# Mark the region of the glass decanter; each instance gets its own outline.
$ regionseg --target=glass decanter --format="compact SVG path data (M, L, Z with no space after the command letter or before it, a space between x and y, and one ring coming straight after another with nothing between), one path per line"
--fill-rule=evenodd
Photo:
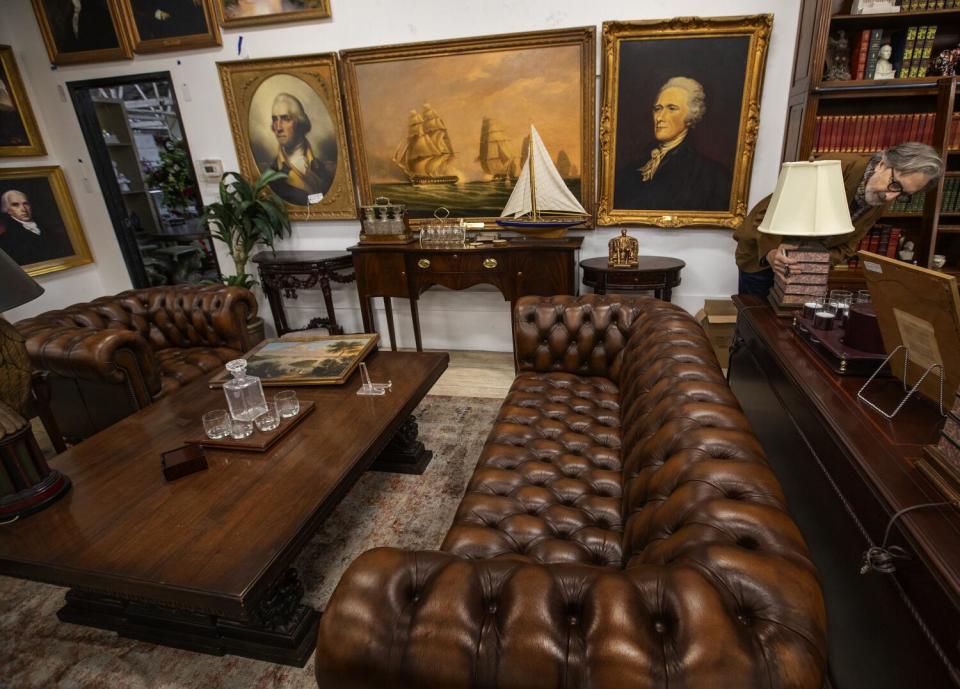
M246 359L236 359L226 363L226 368L235 377L226 382L223 387L232 418L239 421L251 422L259 416L267 411L267 407L260 379L246 373L247 363Z

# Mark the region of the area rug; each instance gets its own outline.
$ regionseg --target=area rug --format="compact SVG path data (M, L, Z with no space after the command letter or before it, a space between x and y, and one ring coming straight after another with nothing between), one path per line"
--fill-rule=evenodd
M316 687L312 658L304 668L295 668L230 656L210 656L118 638L114 633L59 622L55 613L63 605L66 589L0 576L0 689L299 689ZM344 570L354 558L371 547L394 546L410 549L437 549L446 533L500 405L501 400L428 395L415 412L422 442L435 454L423 476L369 472L363 476L307 546L295 564L305 581L307 604L322 610Z

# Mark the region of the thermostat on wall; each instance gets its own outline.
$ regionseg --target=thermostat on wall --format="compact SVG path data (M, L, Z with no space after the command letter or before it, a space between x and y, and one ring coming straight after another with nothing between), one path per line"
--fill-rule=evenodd
M200 163L201 174L205 180L218 183L223 174L223 165L221 160L213 159L203 159Z

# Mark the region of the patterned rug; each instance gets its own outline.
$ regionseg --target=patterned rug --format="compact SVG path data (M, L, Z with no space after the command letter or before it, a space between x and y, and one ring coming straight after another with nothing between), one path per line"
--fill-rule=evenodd
M295 668L230 656L209 656L118 638L114 633L59 622L55 613L63 605L66 589L0 576L0 689L285 689L316 688L312 658L304 668ZM411 549L437 549L443 539L500 405L501 400L457 397L427 396L415 412L422 440L435 455L422 477L372 472L363 476L296 560L306 587L306 602L321 611L344 570L354 558L369 548L388 545Z

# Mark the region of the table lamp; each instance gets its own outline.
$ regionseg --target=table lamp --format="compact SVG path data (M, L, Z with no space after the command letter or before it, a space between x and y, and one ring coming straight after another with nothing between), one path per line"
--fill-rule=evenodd
M769 205L758 228L759 232L797 239L793 247L786 250L787 254L798 261L785 279L776 274L773 288L767 296L778 315L791 315L794 310L813 298L826 296L828 276L831 264L829 251L818 239L854 232L846 196L840 161L823 159L822 161L784 163Z
M7 522L44 508L69 490L70 482L67 477L49 468L32 432L31 426L22 414L30 393L32 370L22 336L0 315L0 522ZM0 249L0 313L29 302L44 292L43 288L25 273L19 265Z

